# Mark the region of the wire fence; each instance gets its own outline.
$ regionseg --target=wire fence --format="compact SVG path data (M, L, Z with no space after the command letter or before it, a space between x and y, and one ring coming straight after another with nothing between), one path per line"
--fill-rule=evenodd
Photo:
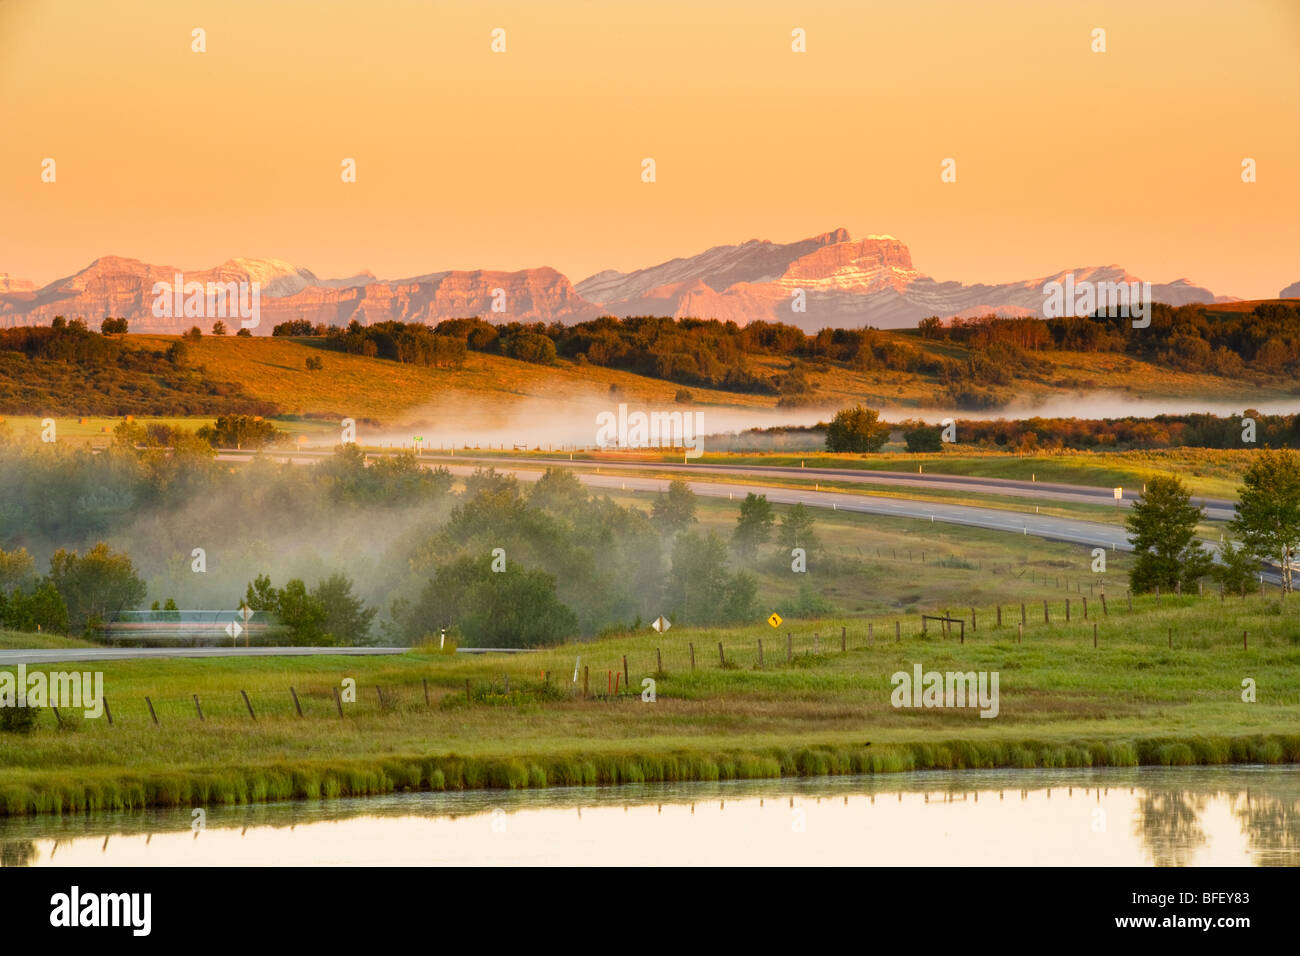
M837 656L885 645L906 645L921 642L1024 642L1049 632L1098 648L1117 638L1131 644L1134 619L1197 603L1214 602L1231 615L1242 602L1262 602L1264 589L1233 595L1201 587L1193 594L1108 595L1083 593L1079 583L1073 596L966 608L943 607L815 630L778 620L768 636L743 640L731 637L664 640L648 651L642 638L627 653L602 646L587 653L581 644L572 667L555 668L553 655L529 674L517 667L493 676L450 677L444 670L421 677L394 677L366 685L349 679L337 684L286 682L282 690L227 688L217 693L104 695L104 716L108 726L257 723L293 720L337 721L378 715L409 713L453 706L631 698L655 692L650 682L709 671L809 668L832 664ZM1179 647L1250 649L1250 632L1192 629L1172 623L1163 630L1167 649ZM57 727L76 721L77 713L49 708Z

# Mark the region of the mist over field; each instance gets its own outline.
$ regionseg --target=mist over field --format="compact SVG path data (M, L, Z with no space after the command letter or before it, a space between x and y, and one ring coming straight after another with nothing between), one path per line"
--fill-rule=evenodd
M357 425L357 442L371 446L413 447L413 437L421 435L423 450L455 448L585 449L597 447L598 418L603 412L617 415L620 402L626 403L628 415L638 412L700 413L704 451L781 448L815 450L822 448L821 439L806 434L781 437L741 434L750 430L786 427L809 428L827 422L850 401L811 404L804 407L747 407L690 402L648 402L595 393L580 400L538 398L522 399L508 407L449 398L408 415L405 424L394 427ZM1227 401L1217 399L1141 398L1122 391L1094 391L1055 395L1043 400L1018 400L1000 408L975 410L932 406L905 406L866 402L879 410L881 420L892 424L918 420L934 425L947 418L987 421L1039 418L1073 418L1089 420L1187 414L1240 415L1248 408L1267 415L1292 415L1300 413L1300 399Z

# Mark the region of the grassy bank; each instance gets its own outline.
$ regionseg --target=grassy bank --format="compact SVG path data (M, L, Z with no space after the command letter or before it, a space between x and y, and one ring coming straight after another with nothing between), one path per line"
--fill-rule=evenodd
M6 814L227 803L429 790L890 772L933 768L1114 766L1300 762L1300 605L1269 599L1171 598L1109 599L1104 617L1093 600L1085 622L1077 594L1066 624L1063 595L1055 597L1044 625L1041 604L1027 606L1023 642L1018 641L1019 605L1004 605L1000 630L993 607L980 607L963 644L931 627L922 635L917 615L823 620L783 628L687 629L621 635L526 655L470 656L419 650L396 657L112 662L102 665L113 723L64 713L62 728L47 711L32 735L0 734L0 811ZM968 708L892 708L890 675L917 663L927 670L1000 672L1000 713L991 720ZM354 679L357 699L338 708L333 691ZM1257 702L1241 700L1246 679L1255 682ZM655 702L640 697L645 679L655 680ZM619 694L606 693L617 672Z

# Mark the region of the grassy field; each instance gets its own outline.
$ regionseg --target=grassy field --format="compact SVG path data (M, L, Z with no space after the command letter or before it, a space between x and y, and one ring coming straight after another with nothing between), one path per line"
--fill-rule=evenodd
M64 713L61 729L48 711L32 735L0 734L0 808L7 814L152 805L199 805L424 789L512 787L997 766L1034 767L1300 761L1300 626L1295 605L1253 595L1221 602L1217 595L1135 599L1113 591L1103 614L1095 597L1085 621L1078 593L1066 624L1063 592L1057 593L1044 624L1041 603L1027 605L1023 639L1018 639L1019 605L1004 604L1001 629L993 606L980 607L963 643L934 624L922 635L917 614L836 618L779 627L648 630L530 654L477 656L418 649L398 657L116 662L101 665L113 723ZM919 663L928 671L997 671L1000 675L1000 714L985 720L974 710L893 708L890 675ZM357 699L339 714L333 691L354 679ZM1256 682L1258 702L1242 701L1245 679ZM653 703L639 696L647 678L656 682ZM290 688L296 691L304 716L298 717ZM620 693L607 693L617 673ZM969 622L970 608L952 608Z
M240 383L252 397L270 400L292 413L367 416L387 422L442 397L464 392L491 403L506 403L520 396L564 399L606 390L615 383L632 399L670 403L681 385L595 366L580 366L563 359L550 368L470 351L463 369L453 371L422 368L326 350L312 339L206 337L191 346L193 364L203 365L214 379ZM1171 371L1122 355L1088 352L1045 352L1038 356L1049 363L1051 371L1015 382L1021 400L1046 398L1066 389L1107 389L1152 398L1216 399L1254 403L1273 398L1294 397L1286 387L1249 386L1214 376ZM919 374L885 371L860 372L838 366L810 364L807 376L817 401L836 407L853 402L909 406L932 404L938 382ZM759 396L691 386L690 390L702 404L774 407L776 396ZM913 346L925 354L964 359L968 350L921 338L914 333L883 332L883 338ZM789 362L779 357L756 357L755 366L768 371L786 368ZM311 354L324 359L324 374L305 371L305 358ZM153 349L175 337L138 336Z
M11 631L0 629L0 650L21 649L42 649L83 648L100 646L93 642L79 638L47 633L28 633Z

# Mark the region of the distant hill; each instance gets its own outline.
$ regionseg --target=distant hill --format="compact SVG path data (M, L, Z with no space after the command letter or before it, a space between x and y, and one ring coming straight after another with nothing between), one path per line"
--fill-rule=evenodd
M506 424L526 435L531 421L552 421L621 402L709 409L713 427L726 428L726 411L763 412L770 423L814 422L831 410L859 402L879 408L982 408L989 412L1011 401L1024 413L1038 403L1075 397L1107 392L1114 405L1129 399L1254 403L1293 399L1293 376L1213 373L1185 361L1196 351L1188 344L1147 357L1112 350L1050 347L1020 352L945 330L937 337L911 330L869 333L870 357L864 363L860 347L844 360L811 338L793 341L788 333L731 360L745 375L735 386L725 372L712 383L683 378L677 352L619 365L597 364L596 344L615 341L607 328L595 338L583 328L575 331L587 349L575 355L568 340L554 364L536 364L481 350L468 350L457 367L436 367L335 350L325 338L210 336L184 342L180 358L172 353L180 338L153 334L106 337L79 331L93 347L57 350L35 348L21 339L50 329L0 330L0 415L101 415L206 416L237 412L379 422L483 423L484 429ZM1253 320L1243 302L1219 306L1222 321ZM686 324L657 319L688 335ZM973 405L964 390L977 385Z

